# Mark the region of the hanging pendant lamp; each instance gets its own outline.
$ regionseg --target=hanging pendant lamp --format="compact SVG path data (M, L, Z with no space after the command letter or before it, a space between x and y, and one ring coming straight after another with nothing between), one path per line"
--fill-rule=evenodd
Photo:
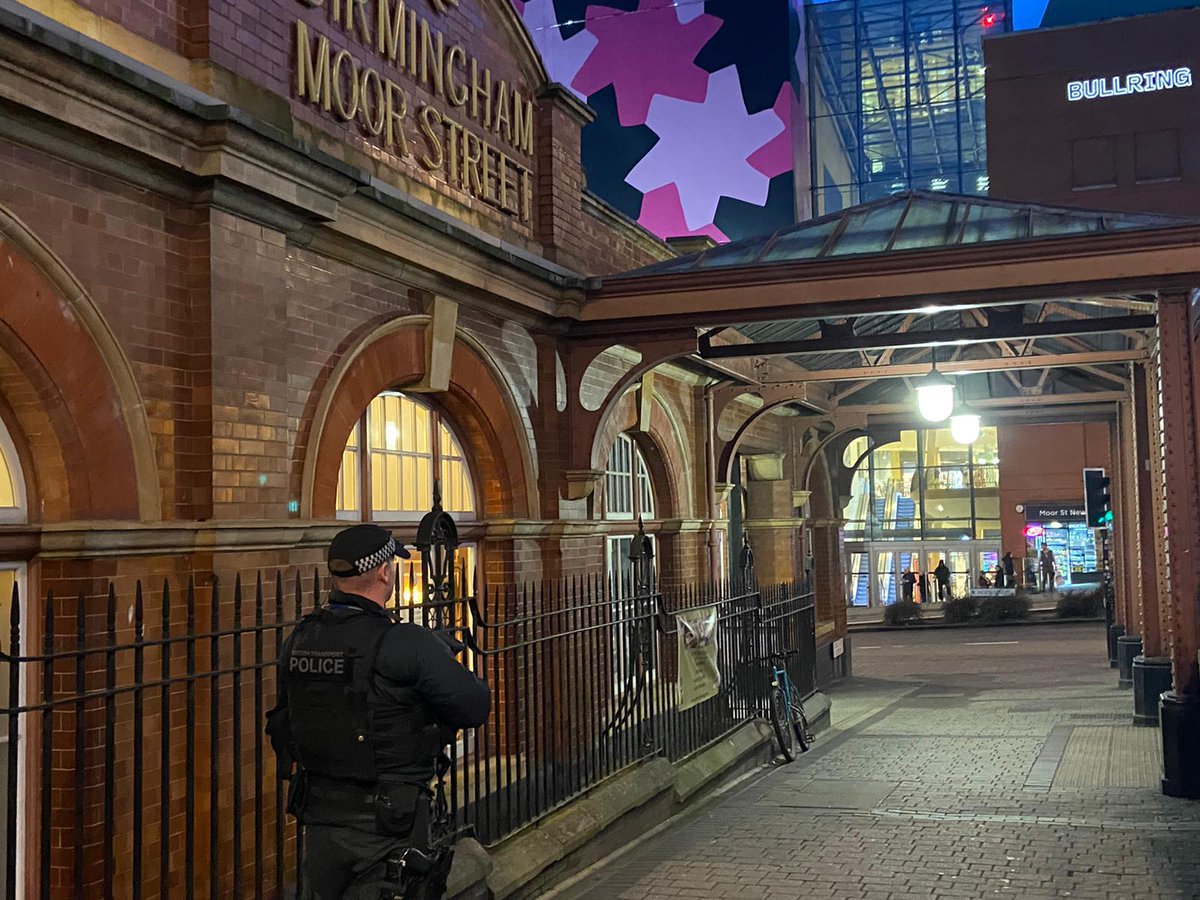
M950 420L950 428L952 436L956 442L965 445L973 444L979 437L981 430L981 417L961 403Z
M928 423L942 423L951 416L954 408L954 384L936 369L936 360L930 373L920 379L916 386L917 407L920 414Z

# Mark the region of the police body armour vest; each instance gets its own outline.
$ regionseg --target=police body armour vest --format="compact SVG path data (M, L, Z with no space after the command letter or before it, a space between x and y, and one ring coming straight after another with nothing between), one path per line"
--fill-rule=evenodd
M415 764L430 764L436 753L436 727L415 690L399 688L400 694L410 693L407 704L381 697L374 686L375 662L381 644L393 623L387 615L362 611L354 607L322 608L308 617L297 628L284 666L291 734L298 762L306 773L336 780L373 784L383 777L410 772ZM425 732L433 730L432 744Z

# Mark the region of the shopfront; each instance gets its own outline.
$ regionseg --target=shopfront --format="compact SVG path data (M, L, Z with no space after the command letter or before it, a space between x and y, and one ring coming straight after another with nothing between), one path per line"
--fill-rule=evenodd
M1032 586L1039 584L1038 562L1043 547L1048 547L1055 557L1055 588L1065 588L1099 584L1102 580L1102 553L1097 531L1087 527L1084 503L1080 502L1048 502L1024 504L1026 549L1025 584Z

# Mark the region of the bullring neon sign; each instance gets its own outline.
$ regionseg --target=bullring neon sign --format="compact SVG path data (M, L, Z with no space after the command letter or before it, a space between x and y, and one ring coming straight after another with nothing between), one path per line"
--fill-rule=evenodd
M1181 88L1193 87L1193 75L1190 67L1179 67L1172 69L1164 69L1103 78L1092 78L1068 82L1066 91L1067 100L1071 102L1147 93L1153 93Z

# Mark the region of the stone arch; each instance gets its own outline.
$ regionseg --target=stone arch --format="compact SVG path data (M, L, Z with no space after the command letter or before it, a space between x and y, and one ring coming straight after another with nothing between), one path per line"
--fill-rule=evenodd
M0 268L7 284L0 296L0 382L9 393L8 414L16 444L25 443L31 464L26 470L31 521L131 518L157 522L163 515L161 489L153 442L133 369L104 318L83 287L55 254L14 214L0 206Z
M300 515L315 518L333 518L340 461L349 433L374 397L384 390L416 385L425 373L425 327L430 317L418 314L389 321L362 336L339 360L317 397L307 433L309 438L303 457ZM430 395L449 416L471 460L481 503L480 518L526 517L536 508L533 456L514 401L496 364L475 340L459 330L455 338L449 390Z

